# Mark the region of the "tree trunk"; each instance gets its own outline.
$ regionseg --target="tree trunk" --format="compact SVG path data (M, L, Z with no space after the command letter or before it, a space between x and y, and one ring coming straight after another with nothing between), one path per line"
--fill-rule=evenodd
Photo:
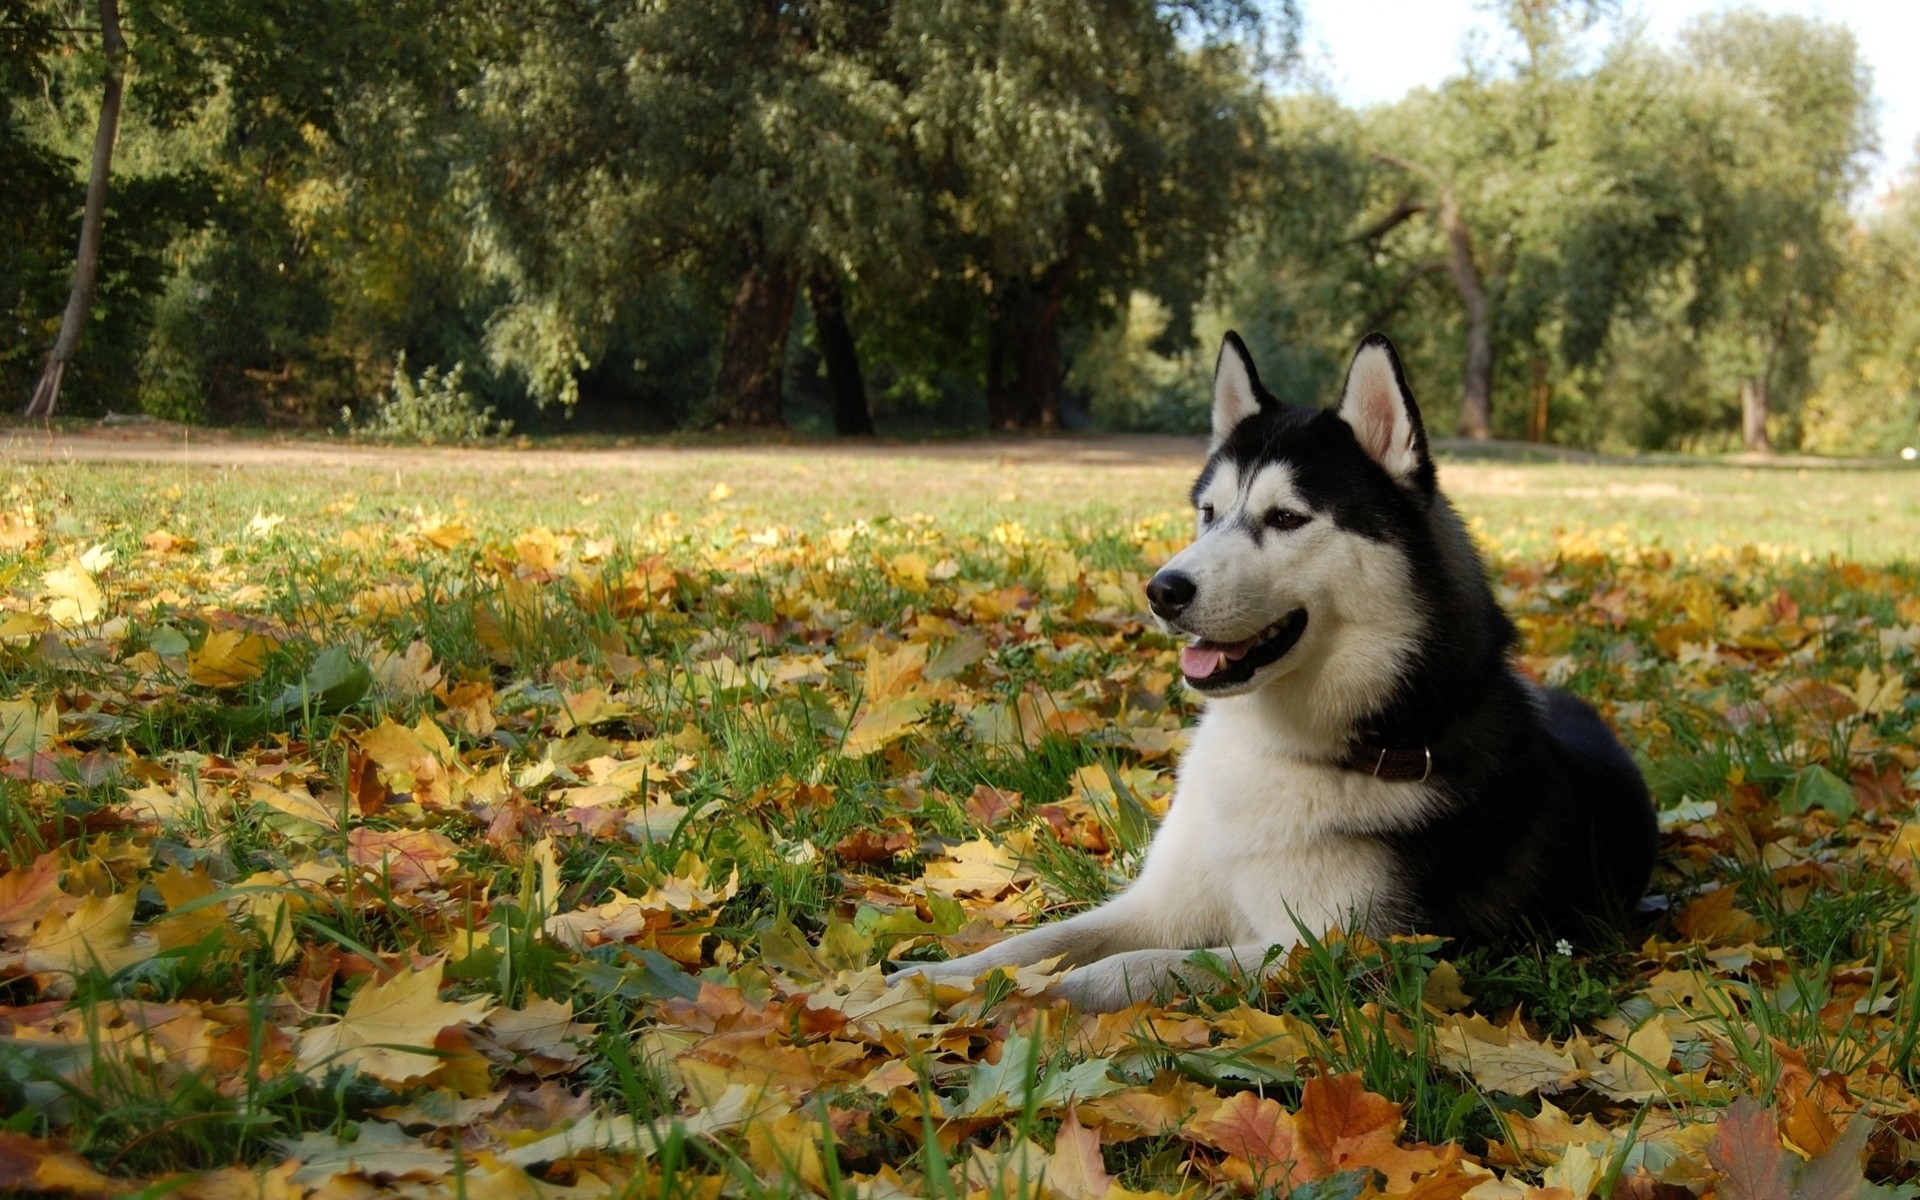
M823 270L814 274L809 281L808 297L832 403L835 433L841 436L872 436L875 432L865 390L856 344L845 313L844 298L837 279L831 272Z
M23 414L51 419L56 408L65 373L74 356L89 313L96 284L112 154L121 103L126 46L119 25L117 0L99 0L102 46L106 62L102 101L94 144L72 286L58 336Z
M1470 231L1461 215L1450 187L1442 191L1441 219L1448 241L1448 273L1461 300L1466 322L1465 367L1458 433L1479 442L1491 437L1492 352L1491 347L1491 308L1482 277L1475 260Z
M990 427L996 431L1053 430L1062 425L1062 368L1059 323L1066 281L1066 263L1055 263L1036 278L1020 278L1000 285L989 299L987 395Z
M1532 360L1532 406L1528 419L1527 441L1539 443L1546 443L1549 423L1551 388L1549 382L1549 364L1543 356L1535 355Z
M1766 382L1759 377L1746 377L1741 380L1740 392L1742 421L1742 440L1744 449L1751 452L1769 453L1772 449L1767 429L1769 400Z
M720 363L714 387L715 399L720 403L723 423L739 427L767 429L785 427L782 409L783 360L797 291L797 275L790 262L771 260L752 265L742 278L728 312Z

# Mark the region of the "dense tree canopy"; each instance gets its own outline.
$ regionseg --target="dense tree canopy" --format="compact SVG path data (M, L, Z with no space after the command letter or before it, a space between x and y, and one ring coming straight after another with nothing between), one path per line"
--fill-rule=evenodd
M1386 328L1421 362L1435 419L1471 436L1517 436L1615 448L1787 444L1880 451L1919 441L1920 367L1908 304L1920 263L1914 184L1876 203L1861 198L1871 84L1849 32L1818 21L1735 10L1694 23L1673 46L1656 46L1600 3L1518 0L1491 7L1495 46L1442 86L1356 112L1289 74L1293 8L1228 0L992 0L685 3L164 0L127 9L123 58L107 52L97 0L11 0L0 23L0 167L15 184L0 195L0 383L24 401L62 327L90 180L106 184L97 276L65 385L64 412L135 408L186 420L315 424L383 400L399 362L448 380L535 428L566 418L602 429L789 426L848 434L920 428L1198 427L1203 378L1223 327L1245 331L1289 400L1323 401L1359 333ZM109 179L90 165L115 62L126 85Z

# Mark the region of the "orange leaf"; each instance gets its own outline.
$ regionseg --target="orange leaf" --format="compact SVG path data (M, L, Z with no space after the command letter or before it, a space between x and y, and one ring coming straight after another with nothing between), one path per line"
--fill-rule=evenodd
M1359 1167L1370 1167L1387 1176L1389 1188L1406 1188L1417 1174L1433 1171L1441 1165L1441 1156L1430 1148L1402 1149L1396 1142L1402 1124L1400 1106L1382 1096L1366 1091L1358 1073L1310 1079L1304 1087L1301 1106L1295 1117L1300 1134L1300 1144L1311 1161L1324 1164L1323 1174Z

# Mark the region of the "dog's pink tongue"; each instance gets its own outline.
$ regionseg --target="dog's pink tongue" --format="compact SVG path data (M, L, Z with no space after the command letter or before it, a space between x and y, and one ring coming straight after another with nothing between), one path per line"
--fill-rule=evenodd
M1252 638L1229 644L1218 644L1210 642L1196 643L1183 648L1180 658L1181 668L1185 675L1194 679L1204 679L1219 671L1226 661L1237 661L1245 656L1256 643Z
M1189 645L1181 650L1180 663L1183 672L1188 678L1203 679L1217 671L1227 656L1218 646L1208 645Z

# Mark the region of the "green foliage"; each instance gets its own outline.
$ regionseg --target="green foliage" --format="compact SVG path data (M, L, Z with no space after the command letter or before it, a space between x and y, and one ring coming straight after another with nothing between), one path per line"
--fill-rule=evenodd
M320 425L387 392L393 360L469 364L475 400L528 424L649 431L736 421L744 401L719 385L757 361L774 376L774 419L815 430L830 424L817 342L799 299L820 278L840 288L874 415L893 432L1087 420L1108 428L1190 431L1204 423L1204 382L1223 329L1242 331L1283 401L1325 403L1359 334L1384 327L1420 367L1429 424L1445 432L1469 383L1468 338L1487 341L1493 432L1610 449L1722 449L1737 439L1742 390L1766 401L1776 440L1825 451L1892 451L1920 441L1920 332L1906 303L1920 270L1914 183L1862 217L1851 205L1868 141L1869 84L1849 32L1819 20L1736 11L1698 20L1671 47L1652 44L1603 4L1548 0L1490 6L1493 35L1453 80L1359 112L1287 76L1298 11L1231 0L881 5L862 0L770 8L746 3L617 6L166 0L125 14L131 64L96 309L68 387L74 411L133 408L188 421ZM101 65L95 36L68 0L28 0L9 9L0 111L0 321L21 334L0 347L0 390L26 391L64 305ZM747 281L765 285L766 311L742 320Z
M344 408L341 420L353 436L370 440L418 444L471 444L499 438L511 432L512 422L496 417L492 406L478 408L473 394L462 386L465 363L457 363L448 371L431 365L416 379L408 374L404 353L395 362L389 395L363 416Z

